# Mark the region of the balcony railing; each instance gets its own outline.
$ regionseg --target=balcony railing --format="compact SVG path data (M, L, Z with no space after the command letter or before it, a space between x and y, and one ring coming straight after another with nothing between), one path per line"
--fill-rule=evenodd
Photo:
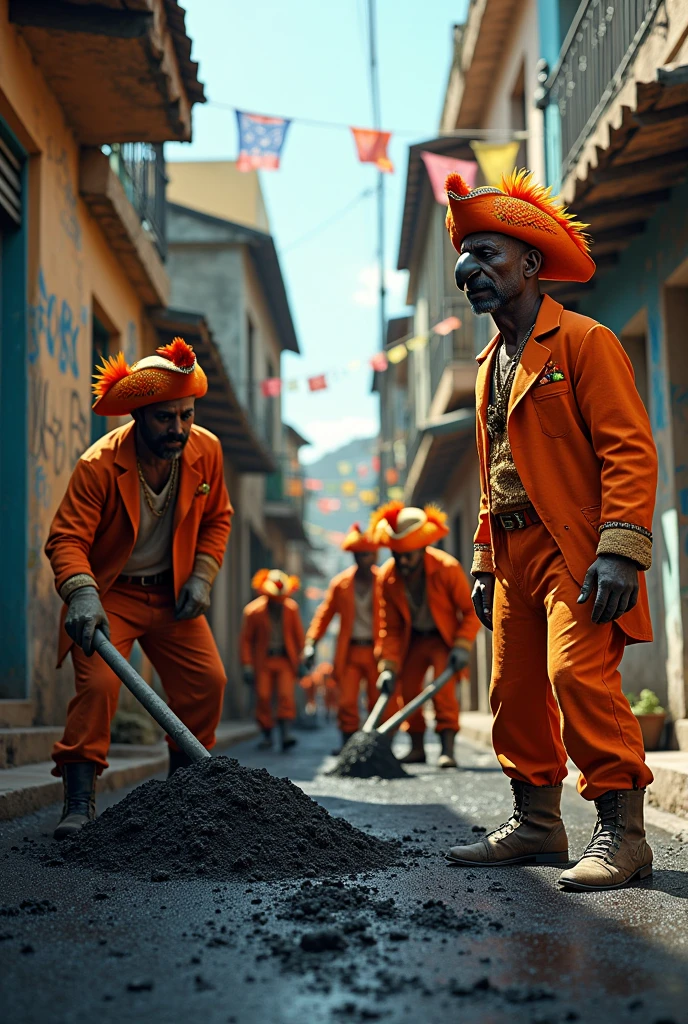
M167 248L165 218L165 197L166 181L165 164L162 145L156 145L148 143L125 143L110 145L110 164L122 183L128 198L135 209L144 227L148 230L162 259L166 258Z
M558 106L561 125L562 180L571 171L585 142L608 103L619 89L625 74L658 10L661 0L589 0L580 6L564 42L559 59L545 86L547 99Z

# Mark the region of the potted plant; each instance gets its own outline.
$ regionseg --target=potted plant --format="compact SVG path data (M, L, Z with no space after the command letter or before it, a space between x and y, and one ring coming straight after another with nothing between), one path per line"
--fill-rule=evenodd
M633 713L640 724L645 750L658 750L666 717L665 709L660 705L657 695L651 690L646 688L641 691L639 697L632 694L628 695L629 702Z

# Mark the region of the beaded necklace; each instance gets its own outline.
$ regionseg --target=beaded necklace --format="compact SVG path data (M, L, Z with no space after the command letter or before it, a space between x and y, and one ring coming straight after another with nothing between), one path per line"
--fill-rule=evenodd
M500 360L500 349L498 348L495 357L494 388L494 400L488 405L487 414L487 426L488 434L491 440L503 434L506 428L508 404L515 373L525 346L533 331L535 324L533 324L524 337L510 361L506 373L503 378ZM502 338L501 347L505 344Z

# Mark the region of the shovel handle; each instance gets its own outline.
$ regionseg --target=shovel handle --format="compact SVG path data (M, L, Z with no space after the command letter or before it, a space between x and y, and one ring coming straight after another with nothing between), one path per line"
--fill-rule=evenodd
M361 731L364 733L370 733L375 730L391 698L392 694L381 693L363 726Z
M161 699L111 643L100 629L96 628L94 635L93 646L100 656L167 734L194 763L211 756L206 749L168 706Z
M419 694L392 716L377 730L379 735L384 735L396 728L405 721L424 703L431 698L448 682L452 679L455 674L451 669L447 668L428 686Z

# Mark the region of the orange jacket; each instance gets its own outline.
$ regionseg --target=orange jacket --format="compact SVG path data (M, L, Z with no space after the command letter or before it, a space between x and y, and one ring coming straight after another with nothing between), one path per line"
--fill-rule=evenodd
M472 604L470 587L464 570L455 558L439 549L429 546L425 551L424 565L429 608L438 630L448 647L459 645L470 649L480 626ZM403 578L397 574L394 560L390 559L383 567L378 578L380 585L380 598L378 642L376 646L376 655L381 662L398 670L403 662L411 640L411 618Z
M240 639L240 654L242 665L252 665L257 674L262 670L267 656L270 634L270 622L268 608L269 597L261 595L247 605L244 610ZM304 643L304 632L297 603L292 598L285 598L283 602L283 631L286 656L296 674L298 670Z
M532 335L525 346L513 384L508 413L508 431L515 465L529 498L562 553L572 576L580 585L596 556L601 522L632 523L651 531L657 479L657 456L647 413L635 386L631 362L613 332L595 321L567 310L545 294ZM497 336L478 357L479 367L476 385L477 433L481 483L481 503L475 543L493 550L492 523L489 511L489 486L487 410ZM653 637L644 575L639 573L640 594L636 607L617 620L631 641L650 641ZM565 379L544 385L538 384L550 359L562 371ZM590 614L592 600L584 613Z
M348 660L348 655L355 614L355 588L354 583L357 567L355 564L333 578L330 583L326 596L317 609L307 632L307 640L315 643L322 639L333 617L338 614L340 618L340 625L334 661L334 675L336 679L341 679ZM378 619L379 615L377 578L381 568L375 564L372 568L373 577L373 642L377 639Z
M63 498L52 522L45 550L52 567L58 592L66 580L77 574L89 574L95 578L102 598L120 575L135 545L140 521L140 482L137 470L134 423L130 422L104 435L82 455L75 467ZM233 511L224 481L222 448L219 439L202 427L194 425L182 454L175 514L172 557L175 597L192 573L197 553L210 554L221 566L229 536ZM62 627L67 611L64 607L60 626L58 665L62 663L73 643Z

